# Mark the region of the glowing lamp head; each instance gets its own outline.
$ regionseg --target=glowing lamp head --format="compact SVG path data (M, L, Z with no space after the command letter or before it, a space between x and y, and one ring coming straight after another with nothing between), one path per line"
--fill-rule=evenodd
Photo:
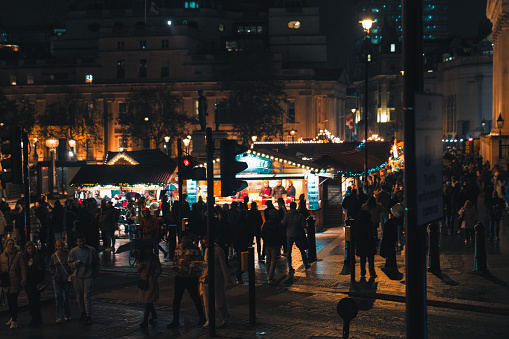
M362 26L365 31L369 31L372 26L373 21L370 19L365 19L361 21Z
M186 167L190 166L190 162L189 159L184 159L183 161L183 165Z

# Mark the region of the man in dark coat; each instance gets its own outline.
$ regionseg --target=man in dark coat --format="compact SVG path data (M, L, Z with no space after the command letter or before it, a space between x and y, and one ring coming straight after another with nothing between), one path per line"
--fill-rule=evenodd
M262 250L261 243L261 228L263 224L263 219L261 213L258 209L257 203L253 201L251 204L251 209L247 213L247 223L249 228L250 236L250 243L252 244L255 236L256 238L257 250L258 256L258 260L260 261L264 260L265 254Z
M374 256L376 253L376 240L374 234L374 227L371 221L371 217L370 212L362 209L359 213L359 217L355 224L354 233L355 231L355 243L356 254L360 259L361 280L365 280L366 274L366 258L368 261L370 279L376 278L376 276L374 265Z
M283 220L283 227L286 231L287 247L287 253L288 269L291 276L295 271L292 265L292 251L294 242L300 251L303 263L306 269L311 268L307 258L305 242L305 230L306 224L302 215L298 213L296 208L297 206L295 202L291 202L289 212L285 216Z

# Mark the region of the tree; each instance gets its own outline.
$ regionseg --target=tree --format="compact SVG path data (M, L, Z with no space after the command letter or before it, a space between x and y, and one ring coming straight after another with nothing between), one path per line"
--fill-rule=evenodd
M127 112L120 117L120 123L123 127L124 133L141 140L147 139L154 140L157 149L163 144L165 135L175 138L187 135L192 125L197 123L196 119L192 119L185 114L178 111L178 108L182 100L180 96L174 94L170 86L156 87L144 88L133 91L127 99Z
M102 143L103 137L104 117L96 110L95 99L85 99L80 93L76 92L70 87L64 87L59 90L59 93L64 93L64 96L59 100L47 103L44 111L38 116L39 134L44 138L48 138L52 137L60 139L75 140L77 149L85 150L87 147L87 140L92 140L97 143Z
M283 82L277 78L276 66L269 59L262 56L248 53L240 53L230 65L232 66L231 78L223 82L223 90L229 92L225 112L229 117L221 117L222 121L232 123L235 133L242 139L245 144L249 143L251 136L265 137L270 140L279 139L283 136L283 124L285 120L285 112L281 105L286 98Z
M34 107L33 103L30 102L28 98L23 96L10 100L0 93L0 112L2 112L2 117L0 123L2 123L6 126L22 126L30 134L35 125L36 121L36 116Z

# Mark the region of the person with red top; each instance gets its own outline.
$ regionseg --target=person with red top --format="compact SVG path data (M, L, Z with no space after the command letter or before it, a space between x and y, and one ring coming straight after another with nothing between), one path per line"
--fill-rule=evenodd
M263 203L268 200L271 200L272 193L272 189L269 185L269 181L265 179L264 183L264 187L262 187L259 193L259 196L262 197L262 203Z
M143 217L141 218L139 226L136 229L136 231L141 233L143 239L151 239L154 243L154 249L155 253L158 253L159 233L159 223L156 217L150 213L150 209L145 208L141 211L143 212Z

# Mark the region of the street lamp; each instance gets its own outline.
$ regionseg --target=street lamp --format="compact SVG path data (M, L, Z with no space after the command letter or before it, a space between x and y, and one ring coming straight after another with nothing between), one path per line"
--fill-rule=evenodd
M51 138L46 140L46 145L50 150L51 156L52 178L52 187L51 189L52 197L55 197L57 193L56 186L56 150L59 144L59 140L54 138Z
M499 116L496 121L497 122L497 126L499 130L499 154L498 158L500 159L504 158L502 156L502 146L501 131L503 127L504 123L504 119L502 117L500 112L499 115Z
M485 129L486 123L485 119L483 118L481 125L483 130L483 133L485 133Z
M164 137L165 143L164 147L166 150L166 154L169 155L169 146L170 136L166 136Z
M290 133L292 137L292 144L294 142L294 138L296 131L297 130L292 129L290 132Z
M255 141L256 143L257 138L256 134L255 136L254 134L252 137L251 135L252 145L251 143L251 148L255 147L254 146Z
M369 31L372 26L373 21L370 19L363 19L361 23L365 33L365 99L364 129L364 138L365 142L364 147L365 154L364 175L364 189L367 189L368 165L368 112L368 94L369 96L368 87L368 72L369 60L368 56L369 38Z
M38 139L36 138L34 138L34 151L33 158L34 156L34 161L38 161L37 145L37 143Z
M74 139L72 139L68 141L69 145L71 149L70 154L69 152L70 158L72 160L75 154L75 150L76 142Z
M189 152L188 148L191 141L191 136L186 137L188 138L183 139L184 146L186 147L186 153L189 154Z

